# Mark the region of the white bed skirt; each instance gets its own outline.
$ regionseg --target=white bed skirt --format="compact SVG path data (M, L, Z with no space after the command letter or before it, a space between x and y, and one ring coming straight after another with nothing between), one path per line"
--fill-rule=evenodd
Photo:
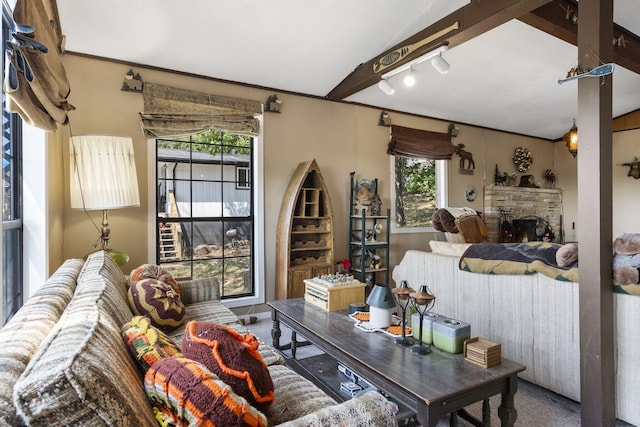
M405 279L412 288L419 289L420 285L427 285L436 296L435 313L471 323L471 337L479 336L500 343L503 357L525 364L527 368L520 376L524 379L577 401L580 401L580 371L578 283L557 281L540 274L524 276L476 274L458 270L458 257L410 250L393 270L393 278L396 284ZM640 426L640 405L636 404L640 382L640 296L614 294L617 372L616 387L616 415L622 420Z

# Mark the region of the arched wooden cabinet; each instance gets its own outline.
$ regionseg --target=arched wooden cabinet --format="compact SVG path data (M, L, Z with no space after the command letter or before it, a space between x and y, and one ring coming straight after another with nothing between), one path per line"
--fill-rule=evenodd
M304 280L323 274L334 273L334 238L332 210L329 195L320 170L315 160L299 163L285 192L279 216L276 238L276 299L283 299L303 297L305 289Z

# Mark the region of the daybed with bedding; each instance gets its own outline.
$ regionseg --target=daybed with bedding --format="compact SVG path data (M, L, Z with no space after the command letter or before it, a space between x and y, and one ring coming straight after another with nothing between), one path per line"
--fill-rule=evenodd
M501 344L503 356L528 366L520 377L531 382L575 400L580 401L580 360L578 282L566 277L552 278L543 273L507 274L482 274L460 270L469 266L460 259L472 245L440 242L430 246L443 253L412 250L406 252L401 262L393 269L393 278L396 284L405 279L412 288L419 289L420 285L427 285L437 298L433 312L470 323L472 337L479 336ZM616 417L630 423L640 426L640 407L637 403L637 394L640 389L640 346L640 329L637 324L640 317L640 297L616 292L614 298L615 319L616 399ZM541 269L553 276L549 268Z

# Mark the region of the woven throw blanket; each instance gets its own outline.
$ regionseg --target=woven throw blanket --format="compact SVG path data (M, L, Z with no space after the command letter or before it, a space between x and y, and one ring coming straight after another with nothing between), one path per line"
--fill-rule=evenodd
M578 282L578 262L565 267L560 267L556 262L556 252L562 245L546 242L527 242L525 243L481 243L471 245L463 254L459 262L459 269L465 271L476 273L510 275L528 275L536 273L540 273L556 280Z

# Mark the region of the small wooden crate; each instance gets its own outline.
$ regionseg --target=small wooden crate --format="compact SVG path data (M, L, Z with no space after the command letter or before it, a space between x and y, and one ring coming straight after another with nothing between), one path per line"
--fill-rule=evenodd
M364 302L365 288L365 284L361 283L333 286L327 286L312 279L308 279L303 281L305 282L305 293L304 297L306 301L319 307L327 311L336 311L348 309L349 303L356 302Z
M501 344L500 344L478 337L468 339L464 343L464 354L465 360L487 368L501 363Z

